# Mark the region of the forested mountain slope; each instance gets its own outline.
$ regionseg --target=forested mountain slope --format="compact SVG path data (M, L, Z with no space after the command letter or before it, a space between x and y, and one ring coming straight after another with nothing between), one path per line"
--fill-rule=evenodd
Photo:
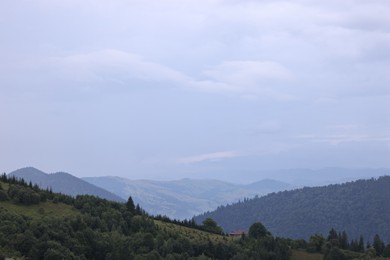
M251 199L230 205L220 207L214 211L195 217L196 222L201 222L206 218L211 217L228 232L237 229L247 229L253 222L260 221L274 234L278 236L307 239L311 235L317 233L326 235L330 229L345 230L351 238L357 238L362 235L371 241L375 234L382 234L384 240L390 242L390 176L385 176L376 179L360 180L343 184L306 188L269 194L263 197Z
M22 180L2 175L0 179L0 259L42 259L46 260L65 259L75 259L79 260L92 259L112 260L123 259L175 259L179 260L196 259L266 259L274 259L287 260L289 256L288 240L275 238L264 229L263 233L256 232L247 239L236 239L220 234L216 234L215 230L220 230L212 219L201 225L197 225L192 221L174 222L166 218L155 219L147 214L140 208L135 206L131 198L125 203L114 202L88 195L80 195L73 197L40 189L35 185L31 185Z
M93 195L106 199L114 201L124 202L126 200L100 187L98 187L92 184L74 176L68 173L62 172L50 174L45 173L35 168L31 167L26 167L9 173L9 176L14 176L18 178L23 178L26 182L30 182L30 181L34 184L36 184L43 189L50 188L55 192L57 192L73 196L80 195L84 194Z

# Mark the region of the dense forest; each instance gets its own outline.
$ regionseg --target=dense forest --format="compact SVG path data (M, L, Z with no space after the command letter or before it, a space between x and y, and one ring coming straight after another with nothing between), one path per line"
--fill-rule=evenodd
M386 245L379 235L376 235L372 244L366 244L361 236L358 240L349 240L345 231L341 233L332 228L327 237L315 233L307 240L300 239L296 240L276 237L260 222L255 222L249 227L248 232L238 237L227 236L213 219L207 218L199 225L193 220L172 220L165 216L149 216L139 205L135 205L131 197L124 203L114 202L88 195L81 195L74 197L53 192L49 189L43 190L36 185L14 177L8 177L4 174L0 178L0 260L8 258L19 259L178 259L261 259L268 260L307 259L323 259L327 260L348 259L384 259L390 255L390 245Z
M358 239L361 235L368 240L373 241L375 234L382 234L383 241L390 242L390 176L385 176L377 179L361 180L338 185L332 185L321 187L304 188L270 194L266 196L245 200L235 204L220 207L215 211L206 213L194 218L199 224L206 218L212 218L227 231L238 229L248 229L252 223L260 221L275 235L284 237L308 239L313 234L326 234L332 228L339 230L344 230L354 239Z
M286 240L273 237L269 232L259 234L255 232L244 239L234 239L222 234L222 229L211 219L206 220L202 225L197 225L192 221L176 221L160 216L154 218L143 211L130 197L126 203L113 202L87 195L80 195L74 198L67 195L55 193L49 190L41 190L38 186L12 177L8 178L4 173L0 181L0 259L7 257L26 257L30 259L261 259L289 259L289 248Z

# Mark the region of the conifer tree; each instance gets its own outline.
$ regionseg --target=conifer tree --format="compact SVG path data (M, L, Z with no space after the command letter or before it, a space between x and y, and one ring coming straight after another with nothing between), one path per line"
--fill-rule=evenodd
M131 213L135 213L135 205L133 200L131 196L130 195L126 204L127 210L131 212Z

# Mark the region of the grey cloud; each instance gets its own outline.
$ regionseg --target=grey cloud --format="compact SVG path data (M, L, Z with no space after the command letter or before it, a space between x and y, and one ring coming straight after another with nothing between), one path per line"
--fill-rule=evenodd
M0 158L4 158L6 170L22 167L25 163L60 170L68 165L75 172L95 172L102 175L110 171L159 175L154 171L178 175L181 171L177 158L191 158L199 160L228 156L238 151L240 155L213 162L212 167L231 167L235 169L248 165L254 169L262 167L340 165L388 166L389 145L388 140L389 121L390 73L389 2L385 0L359 1L314 0L259 1L212 0L202 1L185 0L153 1L114 1L38 0L21 2L4 1L0 3L0 29L2 36L0 43L0 116L6 127L0 130Z

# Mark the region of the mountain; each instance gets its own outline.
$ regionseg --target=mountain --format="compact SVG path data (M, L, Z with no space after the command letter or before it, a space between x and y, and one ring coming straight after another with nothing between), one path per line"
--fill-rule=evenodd
M266 176L270 176L275 180L281 180L290 184L296 187L313 186L322 186L330 184L339 184L360 179L366 179L374 177L378 177L390 174L390 170L386 168L356 168L348 169L350 168L329 167L318 169L304 169L306 168L298 169L286 169L267 172L261 173Z
M87 177L82 179L110 191L123 198L127 198L131 195L135 202L140 204L145 210L151 214L159 214L166 215L172 218L181 219L189 218L207 211L216 209L219 205L236 202L245 198L264 195L270 192L281 191L292 187L288 184L283 182L271 180L265 180L247 185L242 185L234 184L217 180L205 180L185 179L173 181L132 180L118 177L106 177Z
M289 184L285 182L275 180L271 179L265 179L260 181L259 181L246 185L245 184L245 188L252 190L255 190L262 191L263 194L267 194L272 192L285 190L287 189L291 189L292 186Z
M84 194L93 195L109 200L121 202L126 200L100 187L98 187L74 176L68 173L63 172L59 172L51 174L45 173L35 168L31 167L26 167L9 173L9 176L14 176L18 178L23 178L26 182L30 182L30 181L34 184L36 184L43 189L50 188L55 192L57 192L73 196Z
M0 179L0 259L94 259L98 260L135 259L265 259L274 259L287 260L291 251L286 239L276 239L271 235L243 240L222 235L219 229L213 221L198 226L193 221L173 221L167 218L155 219L146 214L142 210L130 203L119 203L88 195L73 197L31 187L23 181L13 179L1 174Z
M220 207L214 211L195 217L195 221L199 223L209 217L213 219L228 232L237 229L248 229L251 224L257 221L261 222L276 236L307 239L311 235L316 233L327 235L330 229L344 230L353 238L357 238L361 235L372 241L375 234L382 234L384 241L390 241L390 176L361 180L341 184L318 187L309 187L269 194L265 196L248 200L230 205Z
M232 183L216 180L208 180L186 179L171 181L131 180L119 177L89 177L83 179L97 186L110 191L123 198L126 199L130 196L148 212L152 214L161 214L166 215L172 218L180 219L189 218L207 211L215 210L218 206L233 203L248 198L265 195L269 193L307 186L320 186L330 184L340 183L364 178L377 177L389 174L389 169L350 169L331 167L315 170L307 169L289 169L266 172L241 173L241 175L249 174L252 179L267 178L245 185Z

